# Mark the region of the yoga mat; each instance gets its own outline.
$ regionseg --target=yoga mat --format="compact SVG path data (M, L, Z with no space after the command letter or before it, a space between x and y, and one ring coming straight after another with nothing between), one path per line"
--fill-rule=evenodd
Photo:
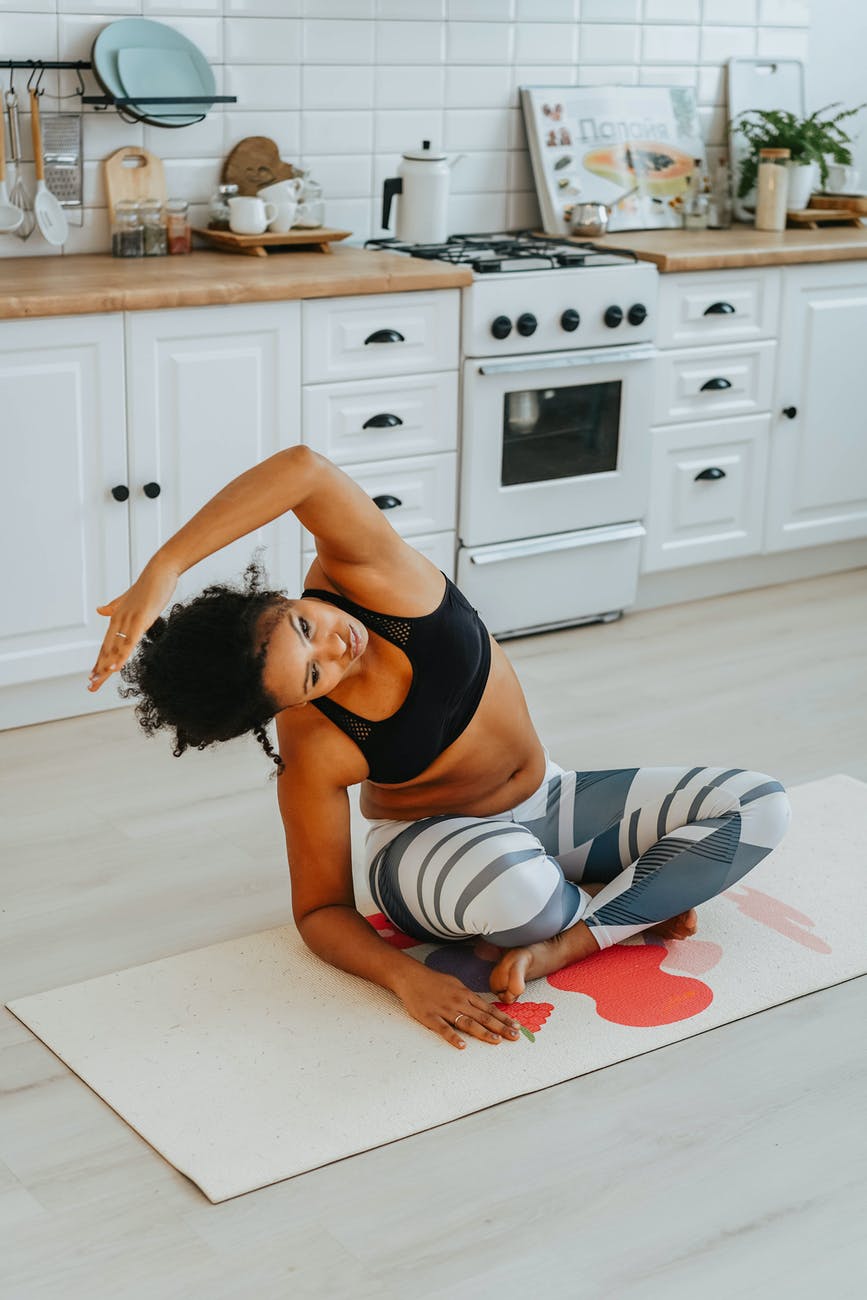
M160 1154L216 1203L683 1039L867 972L867 879L863 849L867 824L867 785L841 774L790 789L794 817L786 840L741 882L698 908L698 934L681 942L643 934L528 985L523 998L508 1009L525 1026L518 1041L491 1045L472 1039L461 1053L411 1018L392 994L327 965L306 949L293 926L283 926L8 1002L8 1008ZM473 956L473 944L421 945L392 931L381 916L369 915L384 937L420 961L457 974L472 987L485 990L491 965Z

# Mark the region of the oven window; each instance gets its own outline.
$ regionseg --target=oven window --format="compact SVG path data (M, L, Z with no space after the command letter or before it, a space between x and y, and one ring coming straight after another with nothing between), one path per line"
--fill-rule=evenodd
M613 471L617 465L622 381L610 381L575 386L508 392L504 397L503 436L501 483L505 486Z

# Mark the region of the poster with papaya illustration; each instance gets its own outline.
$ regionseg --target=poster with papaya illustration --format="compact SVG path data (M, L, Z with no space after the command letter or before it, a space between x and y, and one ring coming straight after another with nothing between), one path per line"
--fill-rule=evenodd
M612 204L609 231L680 227L682 200L695 166L704 171L704 149L693 89L686 87L590 87L524 86L520 92L529 149L544 231L550 234L569 235L573 210L578 203Z

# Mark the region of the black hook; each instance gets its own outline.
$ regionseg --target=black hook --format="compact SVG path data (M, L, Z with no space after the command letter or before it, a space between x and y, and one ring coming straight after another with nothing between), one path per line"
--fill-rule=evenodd
M80 64L80 62L76 68L76 73L78 81L78 87L77 94L83 97L86 92L86 88Z

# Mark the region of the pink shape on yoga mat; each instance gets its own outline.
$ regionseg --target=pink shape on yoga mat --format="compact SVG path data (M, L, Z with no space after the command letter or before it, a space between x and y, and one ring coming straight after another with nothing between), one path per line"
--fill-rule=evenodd
M628 946L620 944L601 951L547 976L550 987L566 991L583 993L594 999L598 1016L612 1023L633 1027L647 1027L673 1023L691 1018L703 1011L713 1000L713 991L703 981L668 974L660 968L668 953L654 944Z
M666 947L667 951L664 963L667 968L673 968L697 976L701 975L714 968L719 962L723 954L722 946L713 942L701 940L694 937L682 940L663 940L660 936L645 938L646 946Z
M805 927L812 927L816 924L810 917L784 902L770 895L739 883L720 896L730 899L743 914L757 921L796 943L823 954L830 954L833 950L824 940Z

